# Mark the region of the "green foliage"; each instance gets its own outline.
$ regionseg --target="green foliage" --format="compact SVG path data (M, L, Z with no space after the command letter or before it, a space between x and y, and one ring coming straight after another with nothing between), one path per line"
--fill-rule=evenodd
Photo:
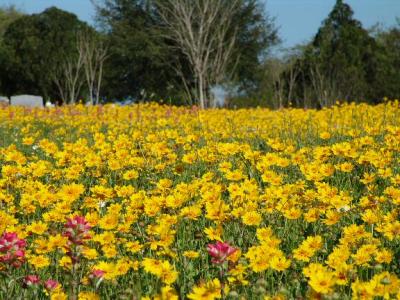
M395 27L387 31L382 31L375 36L363 28L360 22L353 17L353 12L350 6L341 0L337 0L335 5L326 19L325 19L311 43L299 47L292 55L292 59L283 58L280 63L284 66L277 77L271 76L278 71L267 65L264 66L266 76L262 77L263 81L272 77L272 89L276 98L279 96L285 98L283 102L285 106L292 104L301 107L321 107L333 105L337 101L348 101L378 103L386 96L393 99L400 96L400 76L398 71L400 66L399 51L399 29ZM291 79L294 86L290 89Z
M361 23L353 18L353 12L350 6L338 0L332 11L319 30L306 54L307 63L310 68L317 66L323 75L325 80L330 83L331 96L338 99L351 101L358 100L362 100L371 95L370 87L373 81L376 70L375 52L376 46L375 42L365 29L362 28Z
M57 94L54 86L52 77L55 73L63 58L75 49L76 33L88 26L79 20L75 15L52 7L39 14L21 17L9 25L4 35L4 43L6 50L8 59L7 66L7 85L5 90L8 94L23 93L39 94L43 95L45 99L56 98Z
M175 99L185 99L185 89L182 85L181 75L185 77L188 84L194 85L193 76L185 57L180 51L176 49L169 39L164 37L162 31L163 25L153 1L125 0L105 0L98 10L98 19L100 26L108 35L111 47L110 54L105 74L105 85L104 89L107 97L113 99L119 99L127 97L153 99ZM263 2L256 0L241 0L241 8L234 17L234 24L238 25L237 40L233 57L230 63L230 72L233 76L235 85L239 87L240 91L249 92L257 86L257 74L260 61L271 47L278 42L277 30L274 25L273 19L264 13ZM180 65L181 74L177 74L176 65Z
M376 76L376 82L374 86L374 90L378 97L383 97L385 96L391 99L400 98L400 50L400 22L398 25L393 27L386 31L382 31L377 35L376 39L379 46L378 59L379 59L378 68Z
M160 20L149 1L123 0L106 0L98 10L98 22L107 35L110 47L110 56L105 67L105 83L104 88L105 96L110 99L120 99L131 97L138 99L144 98L157 100L176 94L175 85L178 78L175 72L168 63L172 60L174 54L159 33Z
M3 41L3 37L5 32L10 24L22 16L23 14L17 10L13 5L8 7L0 8L0 70L6 70L6 67L8 59L7 53ZM5 88L6 81L5 78L5 72L0 72L0 95Z
M369 36L367 31L362 28L361 23L353 18L353 13L350 7L339 0L318 34L317 35L313 44L318 52L319 49L321 62L329 62L323 66L325 71L331 70L332 74L331 80L335 78L339 83L339 90L346 100L350 100L356 97L362 97L367 93L369 80L375 68L373 59L375 47L374 40Z
M321 107L333 105L337 100L376 103L387 97L393 99L400 98L400 22L391 28L368 32L354 16L351 7L342 0L338 0L310 43L283 52L288 55L271 56L271 49L280 42L274 20L264 9L265 3L260 0L240 0L240 8L235 14L229 34L237 34L237 39L226 77L222 85L232 91L227 106L237 107L266 106L273 108L293 105L299 107ZM51 100L59 99L59 92L54 83L54 77L58 75L66 59L77 56L76 46L77 32L87 29L93 34L103 37L108 47L108 58L105 63L101 97L109 101L127 99L159 101L163 103L185 105L194 103L187 97L196 87L195 76L185 56L166 34L155 0L102 0L97 8L98 32L72 14L52 7L39 14L24 15L12 6L0 9L0 94L10 95L24 93L39 94ZM208 90L215 83L209 82ZM187 87L181 82L184 77Z
M5 32L10 24L14 21L24 15L13 6L9 6L9 7L0 8L0 41L1 41L3 37Z
M263 6L266 4L257 0L242 0L241 8L235 17L234 25L238 26L237 40L233 57L239 59L233 59L232 63L235 67L234 73L235 83L239 88L239 91L249 94L259 87L259 76L262 71L260 65L268 55L272 47L279 43L278 31L273 18L268 15Z

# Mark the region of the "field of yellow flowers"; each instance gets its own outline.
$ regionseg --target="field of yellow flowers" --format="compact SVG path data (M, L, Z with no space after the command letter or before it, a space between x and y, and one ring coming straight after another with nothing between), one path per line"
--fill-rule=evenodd
M400 109L398 101L374 106L359 104L342 104L322 110L284 109L276 112L265 109L231 110L219 109L202 111L195 108L142 104L124 107L112 105L88 107L78 105L52 109L0 108L0 299L315 299L400 299Z

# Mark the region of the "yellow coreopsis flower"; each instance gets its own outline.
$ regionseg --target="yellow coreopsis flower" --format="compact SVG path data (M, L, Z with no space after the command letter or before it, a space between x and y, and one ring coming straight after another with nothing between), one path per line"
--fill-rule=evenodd
M291 261L287 259L284 257L275 256L271 259L270 264L271 268L277 271L283 271L290 267Z
M186 251L183 253L183 257L184 256L188 258L194 259L199 257L199 253L196 251Z
M262 218L261 214L255 211L249 211L251 212L247 212L242 216L242 220L245 225L250 225L257 226L261 224Z
M327 294L331 293L336 282L336 280L333 272L329 271L326 267L316 263L314 263L303 269L303 273L309 278L308 284L318 293Z
M222 243L222 237L221 239L222 231L222 227L212 228L214 227L207 227L209 228L205 228L204 231L206 234L208 239L213 240L221 241Z
M317 293L327 294L332 292L332 288L335 283L334 276L334 275L330 273L318 273L310 277L309 284Z
M62 291L57 291L55 292L50 295L50 299L53 300L66 300L68 299L68 295Z
M100 300L100 296L97 294L93 292L85 291L81 291L83 292L79 292L78 299L79 300Z
M188 299L195 300L209 300L220 299L221 297L221 284L219 280L217 279L213 279L213 280L199 285L194 287L191 293L187 295Z
M41 221L37 222L34 222L26 227L26 231L31 232L35 234L36 234L40 235L44 233L48 228L47 224Z
M123 175L123 179L128 180L137 179L139 176L139 174L137 170L130 170L126 171Z
M37 255L39 256L34 256L28 257L28 262L32 265L37 269L45 268L46 267L50 265L50 261L49 258L43 255Z

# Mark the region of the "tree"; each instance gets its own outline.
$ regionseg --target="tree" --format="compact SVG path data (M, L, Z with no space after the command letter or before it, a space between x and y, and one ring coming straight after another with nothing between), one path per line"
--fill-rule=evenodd
M264 88L260 78L262 78L264 72L263 65L265 61L271 58L271 50L280 43L277 29L274 18L270 17L266 10L265 1L253 0L240 0L240 9L235 12L234 19L234 23L237 29L237 39L235 45L233 56L234 58L239 57L238 61L234 60L231 64L235 67L235 72L233 72L233 84L237 86L240 94L250 95L254 96L261 97L258 92Z
M57 87L62 101L65 104L72 104L76 103L78 97L84 81L82 71L84 64L84 52L79 42L78 36L76 44L74 51L68 55L64 57L53 75L53 80Z
M149 100L159 100L164 98L178 96L182 90L178 85L179 76L170 66L170 62L178 54L171 50L163 37L159 34L160 28L160 19L154 6L151 1L135 0L100 0L94 2L97 12L97 18L99 29L106 35L108 47L108 57L104 67L104 93L109 100L129 98L138 99L145 97Z
M259 66L265 59L270 49L279 42L277 32L273 20L265 12L264 3L256 0L218 1L206 0L198 1L171 0L167 1L159 1L160 13L167 27L167 34L174 41L173 45L178 47L185 55L193 73L194 82L197 92L194 96L199 99L201 106L207 104L203 97L210 98L209 88L218 85L230 85L241 94L253 92L257 85Z
M157 2L160 14L164 22L166 33L166 37L170 39L186 57L194 76L196 89L195 99L198 99L201 108L208 106L207 98L209 98L211 86L221 84L228 75L227 68L230 61L232 61L232 55L236 40L237 28L232 26L233 16L239 8L239 0L217 0L219 1L209 0L194 1L188 0L165 0ZM231 34L228 30L232 30Z
M39 14L30 15L19 18L9 25L4 35L4 43L9 59L7 73L9 83L7 92L10 94L21 93L41 94L46 101L52 98L56 98L58 93L54 83L54 74L59 70L64 58L70 55L71 52L75 51L76 33L88 26L79 20L75 15L56 8L52 7Z
M284 58L285 63L284 80L286 83L287 94L287 98L288 102L293 104L293 100L295 100L295 104L298 108L300 105L299 97L295 96L295 92L296 86L300 76L301 68L298 61L301 56L303 52L302 46L298 45L288 50Z
M350 6L341 0L337 0L333 9L318 31L310 46L305 53L305 62L303 65L308 68L308 79L314 90L314 97L319 98L320 105L329 105L335 102L336 100L361 101L368 98L371 94L371 86L375 79L374 76L377 66L375 58L376 43L366 30L362 28L361 23L357 20L353 18L353 12Z
M85 80L89 97L89 103L93 105L99 103L100 97L100 92L103 75L103 69L104 63L107 57L107 48L104 43L102 36L89 27L76 33L75 49L63 58L62 62L53 77L53 79L58 88L61 97L64 103L75 104Z
M280 105L273 102L275 101L274 95L277 91L277 86L273 82L277 74L276 63L280 60L272 55L272 50L278 45L280 41L274 19L269 16L264 1L254 0L241 0L239 9L234 16L234 23L237 29L236 35L237 37L232 57L234 58L228 67L229 72L232 76L231 81L228 87L233 87L230 99L230 106L244 107L251 106L268 106L277 107ZM234 69L233 73L231 65Z
M0 8L0 41L1 41L9 25L16 20L22 16L23 16L23 13L22 13L14 7L16 6L10 6L6 7Z
M9 58L9 54L8 54L4 45L3 38L4 34L6 31L9 25L19 18L24 15L13 6L6 7L0 8L0 70L6 70ZM9 84L7 80L6 72L0 72L0 94L6 92L6 88Z
M92 105L99 103L100 97L100 92L103 76L103 67L108 55L107 53L108 51L107 47L101 37L97 34L95 34L91 31L84 31L79 34L78 43L78 47L80 56L82 56L82 63L86 79L89 95L89 100Z
M171 1L147 0L92 0L97 8L97 16L99 28L108 35L109 55L105 67L105 76L104 89L109 99L117 99L129 97L137 99L153 95L152 99L168 98L175 99L184 99L183 103L189 103L196 90L196 78L187 55L182 52L181 48L168 32L166 24L160 9ZM279 41L273 19L269 18L265 12L263 0L235 0L239 5L238 9L234 11L233 20L228 22L231 26L227 28L225 46L232 35L236 36L229 62L225 63L226 68L224 84L229 81L241 94L253 92L259 85L258 80L259 66L264 60L269 49ZM214 6L219 3L230 4L227 0L209 1ZM201 1L189 1L187 3L203 5ZM214 83L207 83L208 87Z
M376 80L373 86L374 96L375 99L381 99L386 96L390 99L399 99L400 95L400 51L399 53L400 45L400 19L398 19L397 24L394 26L386 30L379 30L375 37L376 41L379 46L378 55L378 68L376 74Z

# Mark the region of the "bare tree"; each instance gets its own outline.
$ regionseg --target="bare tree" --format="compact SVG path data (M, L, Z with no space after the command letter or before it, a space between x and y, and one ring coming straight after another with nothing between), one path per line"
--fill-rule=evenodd
M78 45L83 57L83 66L87 84L89 95L89 100L92 105L99 103L101 86L102 83L104 63L108 56L108 49L102 40L93 33L88 31L85 31L80 34L79 39Z
M78 42L77 41L74 53L71 55L65 55L64 60L60 64L53 75L53 80L57 87L59 92L59 94L63 103L72 104L76 103L77 98L79 95L81 88L83 84L82 73L82 69L84 62L84 54Z
M297 79L299 75L300 71L298 67L297 67L294 62L293 64L290 64L288 68L288 101L292 102L293 100L293 92L295 88ZM299 104L298 99L296 99L296 105L298 108Z
M272 59L268 61L269 66L269 70L273 86L273 92L274 96L273 103L274 107L277 108L282 109L284 105L284 98L285 82L282 76L285 67L283 62L279 59ZM278 103L275 102L278 101Z
M305 46L303 45L298 45L287 49L283 49L284 55L282 59L284 64L284 69L283 74L285 78L285 94L287 98L287 103L293 103L293 96L300 73L301 69L301 58L304 52ZM295 101L297 107L300 107L300 103L297 97Z
M159 0L157 3L161 17L165 24L167 32L165 36L171 40L187 58L194 75L194 79L196 87L196 98L199 102L201 108L205 108L210 104L207 98L210 94L210 86L221 84L229 75L227 71L228 65L232 60L234 46L236 41L237 29L234 24L234 16L240 5L240 0ZM185 86L189 85L185 82Z
M318 62L314 62L311 66L310 71L310 80L316 97L321 107L327 107L335 104L335 101L340 98L341 98L338 90L336 82L333 78L333 76L328 76L323 73L320 66Z

